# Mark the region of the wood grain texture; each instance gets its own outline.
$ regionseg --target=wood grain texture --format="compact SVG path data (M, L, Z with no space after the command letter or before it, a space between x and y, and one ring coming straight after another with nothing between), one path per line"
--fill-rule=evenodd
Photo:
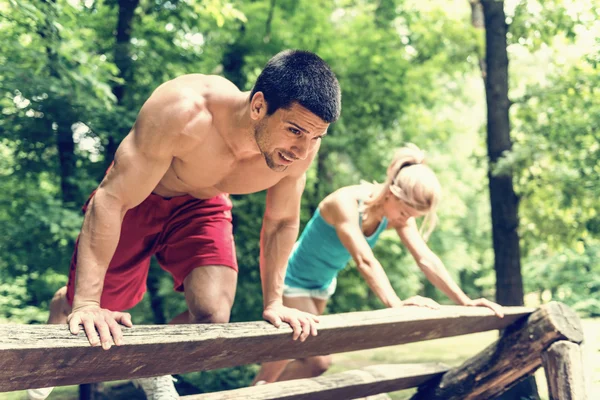
M542 353L542 360L548 384L550 400L587 400L585 381L585 371L583 367L581 348L578 344L567 341L558 341L551 345L546 351Z
M431 379L442 375L449 368L441 364L393 364L391 365L376 365L340 373L312 378L280 382L222 392L187 396L182 397L183 400L267 400L278 399L282 400L347 399L352 399L416 387Z
M573 311L564 304L553 302L543 306L532 314L528 318L518 322L507 329L499 340L459 366L448 371L439 382L432 382L422 387L410 400L465 400L474 399L481 400L493 398L501 394L522 379L533 373L541 365L543 352L555 342L563 340L579 344L583 339L583 330L579 319Z
M214 369L252 363L343 352L408 343L504 328L530 314L534 309L521 307L505 308L505 318L497 318L489 309L455 306L443 306L440 310L412 307L322 316L318 336L309 338L303 343L291 339L291 329L287 326L278 329L263 321L243 323L219 324L137 326L123 329L126 344L106 351L98 347L91 348L82 332L76 336L70 334L66 325L0 325L0 388L0 392L36 387L56 386L136 378Z

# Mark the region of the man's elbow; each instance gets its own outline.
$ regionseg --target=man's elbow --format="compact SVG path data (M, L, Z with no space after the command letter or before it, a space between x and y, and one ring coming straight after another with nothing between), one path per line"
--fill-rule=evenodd
M294 218L288 218L276 219L265 217L263 221L263 231L266 233L280 233L286 231L299 231L299 220Z
M123 216L129 209L134 208L128 204L122 197L116 195L109 190L99 187L96 191L93 196L90 200L89 208L97 212L104 212L117 213Z

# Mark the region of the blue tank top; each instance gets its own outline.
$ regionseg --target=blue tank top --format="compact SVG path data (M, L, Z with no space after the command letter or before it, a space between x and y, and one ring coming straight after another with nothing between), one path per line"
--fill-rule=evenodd
M351 255L341 242L334 227L325 221L317 208L295 245L289 258L285 280L285 284L292 287L298 287L308 289L326 289L337 275L351 259ZM365 238L372 249L381 234L386 228L389 221L384 217L374 233ZM359 213L359 223L362 227L362 213Z

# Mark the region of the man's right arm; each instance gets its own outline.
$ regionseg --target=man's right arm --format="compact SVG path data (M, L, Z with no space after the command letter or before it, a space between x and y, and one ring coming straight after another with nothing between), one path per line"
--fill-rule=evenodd
M118 243L123 219L126 212L139 204L152 192L171 165L181 133L192 119L201 111L198 103L178 94L166 84L164 88L159 88L143 106L132 130L121 143L115 155L115 162L89 203L79 240L73 309L68 319L72 334L79 332L79 323L83 325L91 345L101 345L106 349L110 347L111 335L117 345L122 344L122 334L118 322L131 326L129 314L99 308L105 275ZM97 328L100 338L96 333Z

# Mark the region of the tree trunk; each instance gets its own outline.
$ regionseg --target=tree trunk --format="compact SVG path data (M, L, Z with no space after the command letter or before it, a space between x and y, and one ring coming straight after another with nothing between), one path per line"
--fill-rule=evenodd
M114 155L118 147L118 143L113 134L109 134L104 150L104 161L105 165L99 177L98 176L98 181L101 181L104 177L107 171L114 159Z
M237 86L240 90L244 90L247 83L246 76L243 70L245 63L245 56L248 52L248 48L244 43L246 32L246 27L244 23L242 23L239 28L239 35L233 43L228 46L223 55L221 62L223 69L223 75Z
M118 17L116 33L115 37L116 41L114 52L115 65L119 68L120 76L123 80L123 83L116 84L113 88L113 93L117 99L117 103L121 104L125 95L125 90L127 85L132 79L132 61L130 51L130 43L132 26L132 22L135 10L139 4L139 0L118 0Z
M493 242L495 254L495 266L497 282L497 300L504 305L523 305L523 288L521 272L518 227L518 199L513 189L511 172L499 176L491 173L494 166L503 153L510 150L512 146L510 135L508 87L508 62L506 37L507 29L503 7L503 2L487 0L482 2L486 29L486 79L485 84L488 109L487 140L490 171L488 175L491 201Z
M139 4L139 0L118 0L118 17L115 35L114 61L119 70L119 76L123 79L123 83L118 83L113 86L112 90L117 100L117 106L122 105L126 92L127 85L131 83L133 79L133 65L131 55L131 46L130 42L131 38L132 24L135 11ZM121 138L125 136L131 127L124 127L119 124L115 124L117 131L121 131L115 139L115 133L110 133L105 148L105 169L107 169L114 159L114 154Z
M268 43L270 41L271 35L272 22L276 5L276 0L271 0L267 19L264 39L264 43Z
M485 29L485 37L486 49L484 78L487 104L487 141L489 164L488 174L491 205L493 245L495 254L496 288L496 300L501 304L507 306L523 305L524 292L521 272L518 227L518 199L513 188L512 171L495 176L492 172L498 160L506 151L510 151L512 146L510 135L508 87L508 61L506 36L507 27L503 1L481 0ZM530 377L517 385L503 396L504 399L539 398L534 378Z
M59 166L61 185L61 196L64 204L74 207L78 204L77 197L78 191L74 176L76 163L74 150L75 146L71 127L74 119L70 113L71 109L67 98L51 98L46 101L45 112L46 126L50 133L56 125L56 145L59 158ZM53 79L58 81L62 78L59 69L59 56L56 50L59 46L61 38L58 30L54 24L54 20L57 19L55 0L47 0L46 5L46 17L43 26L38 30L38 34L44 41L49 75Z
M78 207L80 202L78 200L78 190L75 177L76 160L75 153L75 144L73 138L73 132L71 128L71 124L61 119L57 124L56 139L60 165L61 189L63 204L70 207Z
M311 217L315 213L320 201L328 195L332 186L332 178L330 173L327 168L326 161L329 155L328 151L321 148L317 154L316 164L317 172L317 178L314 183L314 199L310 202L310 206L309 208Z

